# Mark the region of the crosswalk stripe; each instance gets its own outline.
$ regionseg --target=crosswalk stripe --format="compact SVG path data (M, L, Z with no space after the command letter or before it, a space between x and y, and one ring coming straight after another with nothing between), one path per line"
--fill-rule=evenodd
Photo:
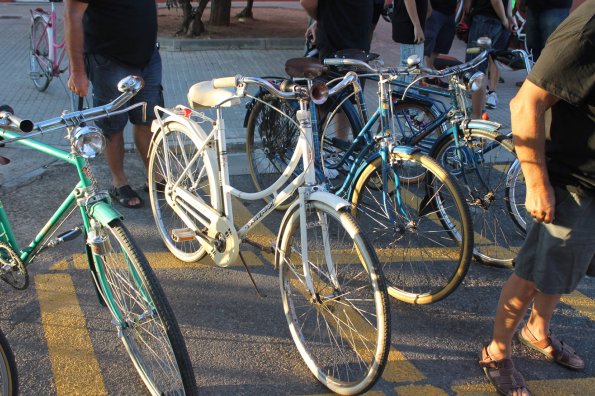
M577 291L575 291L569 295L562 296L561 301L566 304L569 305L582 315L588 318L593 321L595 321L595 300Z
M36 275L34 279L40 305L42 323L47 343L56 388L59 395L82 394L107 395L101 373L86 326L86 321L78 300L71 277L66 274L48 274L46 275Z

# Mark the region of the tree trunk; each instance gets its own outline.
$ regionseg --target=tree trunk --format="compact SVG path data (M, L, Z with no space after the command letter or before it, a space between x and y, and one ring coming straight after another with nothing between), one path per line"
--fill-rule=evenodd
M231 0L213 0L211 7L211 13L209 23L214 26L230 26Z
M192 32L194 36L198 36L205 32L206 30L202 21L202 16L207 5L209 1L210 0L200 0L199 4L196 10L194 17L193 32Z

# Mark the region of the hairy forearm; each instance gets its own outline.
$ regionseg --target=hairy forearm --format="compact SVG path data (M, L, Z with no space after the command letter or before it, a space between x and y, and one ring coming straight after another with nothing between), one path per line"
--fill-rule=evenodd
M83 51L84 53L84 40L83 23L84 7L79 6L81 3L71 0L66 0L64 15L65 27L65 41L66 49L69 59L70 69L71 73L81 72L85 72Z

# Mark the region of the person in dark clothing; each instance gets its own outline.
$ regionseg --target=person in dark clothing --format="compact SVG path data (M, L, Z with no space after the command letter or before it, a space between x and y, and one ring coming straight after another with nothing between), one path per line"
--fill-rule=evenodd
M308 30L308 34L312 35L320 54L321 59L332 55L339 50L348 49L357 49L369 52L374 6L374 0L299 0L310 17L317 21Z
M93 87L93 98L94 106L99 106L109 102L119 95L116 85L121 78L132 74L140 76L145 80L145 86L131 101L132 103L147 102L147 108L152 110L155 105L163 105L161 59L156 45L157 35L157 19L156 4L154 0L65 0L65 39L71 73L67 85L70 90L81 97L87 96L90 80ZM135 144L145 164L148 168L148 151L151 139L150 125L154 117L153 111L148 111L146 120L143 120L141 107L126 114L111 116L96 123L103 131L107 139L105 155L112 177L112 187L109 194L122 205L132 208L140 208L143 204L142 198L130 187L124 168L124 144L123 131L129 119L132 123Z
M492 341L482 347L480 363L489 379L501 394L520 395L530 394L522 375L516 370L511 359L511 345L513 336L528 308L532 304L529 320L516 335L521 343L544 354L549 360L574 370L582 370L585 364L583 360L570 346L556 338L550 331L550 322L562 294L571 293L585 275L595 276L595 151L595 0L587 0L568 17L551 36L533 69L517 94L510 103L514 144L526 181L526 209L534 219L516 261L514 272L502 288L495 319Z
M568 17L572 4L572 0L526 0L526 22L525 26L527 45L528 49L532 52L534 62L538 59L545 44L548 38L566 17Z
M454 39L456 28L455 19L457 0L430 0L431 9L432 9L430 16L426 22L424 33L425 37L424 48L424 58L426 67L435 69L434 60L441 54L448 54L452 45ZM439 79L428 79L427 82L438 85L443 88L447 88L449 84Z
M394 14L392 18L392 37L394 41L400 44L400 61L402 66L406 66L408 58L413 55L418 55L422 61L420 65L423 65L424 47L424 42L425 38L424 31L425 24L429 11L429 5L428 0L398 0L395 4Z

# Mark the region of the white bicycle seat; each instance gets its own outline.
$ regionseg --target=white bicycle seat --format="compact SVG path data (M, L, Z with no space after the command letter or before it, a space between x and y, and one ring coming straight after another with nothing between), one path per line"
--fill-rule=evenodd
M221 106L222 107L230 107L240 103L240 99L236 97L234 92L223 88L214 88L211 81L204 81L195 84L189 89L187 97L190 107L194 109L203 108L208 108Z

